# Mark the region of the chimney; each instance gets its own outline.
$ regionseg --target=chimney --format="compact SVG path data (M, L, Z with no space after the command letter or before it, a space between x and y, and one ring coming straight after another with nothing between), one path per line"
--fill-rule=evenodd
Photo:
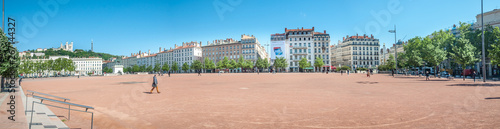
M358 36L358 34L356 34L356 39Z
M141 54L141 50L140 49L139 54Z
M287 28L285 28L285 33L287 30Z
M326 30L324 30L325 35L326 34Z
M302 29L303 31L303 26Z
M148 48L148 55L150 55L150 50Z
M314 27L312 27L313 32L314 31Z
M345 40L345 37L343 37L343 40Z
M161 47L159 47L159 52L161 52Z
M174 49L178 47L177 46L176 43Z
M374 37L372 33L371 36L372 40Z
M164 48L164 51L166 51L166 48Z

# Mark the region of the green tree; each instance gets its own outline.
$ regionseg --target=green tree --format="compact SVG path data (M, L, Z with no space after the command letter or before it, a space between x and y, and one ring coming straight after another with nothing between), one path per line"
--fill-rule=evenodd
M488 57L491 58L491 63L494 65L499 65L500 63L500 31L499 27L495 27L492 31L491 37L489 38L493 38L497 40L490 41L492 42L491 45L490 49L487 51L489 52Z
M314 64L314 66L319 70L317 71L321 71L321 69L324 64L323 59L319 57L316 57Z
M153 72L153 68L152 65L150 65L146 67L146 72Z
M422 58L422 46L424 46L421 37L416 37L414 38L409 40L407 45L404 45L403 47L405 52L404 53L405 58L407 59L406 62L409 67L418 67L422 66L424 62ZM426 39L428 39L427 37Z
M3 85L7 82L4 82L4 78L13 78L17 77L19 69L20 64L20 60L18 52L16 48L11 42L9 42L8 38L2 30L0 30L0 69L1 83L1 87L0 92L2 91L5 86Z
M231 67L229 68L233 70L237 68L238 66L238 64L235 60L231 59L230 63L229 63Z
M238 61L238 67L242 69L243 69L246 64L244 63L246 63L245 60L244 60L242 55L240 55Z
M302 69L303 72L305 68L310 66L310 64L307 60L306 58L302 58L299 62L299 68Z
M224 62L220 61L216 63L216 68L218 69L222 69L223 67L223 63Z
M161 69L161 64L160 63L156 63L153 69L155 72L159 72Z
M277 69L279 69L284 70L287 66L288 68L288 63L286 59L283 57L280 57L276 58L274 62L274 67Z
M254 67L255 66L253 62L250 60L246 60L245 63L247 65L245 65L247 69L250 69Z
M125 67L123 70L124 73L130 72L130 67Z
M190 68L190 67L186 61L182 66L182 70L185 72L187 72Z
M407 74L407 69L409 66L408 60L408 56L406 52L399 52L398 54L398 58L397 60L399 69L400 68L404 68L404 69Z
M164 71L169 71L170 70L170 66L166 63L164 63L162 69Z
M476 49L469 41L469 40L462 37L457 40L455 45L452 46L453 53L451 53L452 58L456 61L455 62L462 65L462 69L465 70L467 65L473 64L479 60L477 57ZM463 77L463 80L465 80L465 74Z
M350 70L352 69L348 66L344 66L346 65L342 66L341 65L340 70Z
M213 73L213 69L215 69L215 65L213 61L212 61L207 58L206 57L203 63L204 63L204 69L207 70L211 70Z
M140 67L137 65L133 65L132 67L132 71L135 72L140 72Z
M448 53L445 49L448 44L451 44L455 39L453 35L451 33L444 31L440 30L442 31L435 32L432 34L433 38L432 39L428 38L424 38L424 43L422 48L423 58L426 62L433 66L435 66L435 73L437 73L437 68L447 57ZM437 76L437 74L434 75Z
M264 68L268 69L270 66L270 61L269 63L268 59L263 59L263 62Z
M222 64L221 68L225 69L229 68L230 63L227 57L225 56L222 61L221 66Z
M171 69L176 72L179 70L179 67L177 62L175 60L172 65L172 68Z
M389 59L388 59L386 64L388 69L392 70L396 69L396 64L394 58L395 57L391 54L389 54Z
M141 65L140 68L140 72L147 72L147 69L145 65Z
M202 65L201 61L197 60L194 60L192 64L192 69L197 70L201 70L203 67L203 63Z

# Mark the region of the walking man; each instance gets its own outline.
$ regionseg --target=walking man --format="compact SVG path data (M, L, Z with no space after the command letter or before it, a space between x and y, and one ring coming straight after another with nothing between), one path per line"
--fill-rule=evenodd
M198 70L198 76L201 76L201 70Z
M472 78L473 78L475 84L476 76L476 71L474 70L472 74Z
M153 82L152 87L153 87L150 92L151 94L152 92L156 87L157 93L160 93L157 86L158 84L157 80L156 75L154 75L153 80Z
M347 75L349 75L350 71L348 69L347 71Z
M170 78L170 71L168 71L168 75Z
M21 86L21 84L23 77L24 76L20 75L19 82L19 86Z
M430 80L429 75L429 71L426 71L425 77L426 75L426 80Z

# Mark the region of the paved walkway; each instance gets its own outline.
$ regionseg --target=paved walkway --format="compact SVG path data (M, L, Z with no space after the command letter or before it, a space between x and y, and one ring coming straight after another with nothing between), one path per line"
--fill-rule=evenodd
M24 107L26 107L26 119L27 123L29 123L31 119L31 115L34 110L33 117L31 127L31 129L55 129L53 128L62 129L69 129L69 127L64 124L61 119L57 118L59 117L53 113L46 105L43 105L38 103L34 103L34 109L32 109L32 107L33 101L37 102L41 102L40 101L39 99L33 99L33 97L27 97L24 93L24 92L21 87L22 98ZM27 104L26 102L26 97L28 102ZM66 117L63 119L66 119L67 115Z
M24 108L22 103L21 96L22 93L17 91L21 91L19 87L15 87L14 89L18 92L9 92L7 91L0 93L0 128L5 129L26 129L28 128L26 120L24 113ZM9 119L10 116L13 120ZM12 96L15 99L11 99ZM10 109L14 108L14 110Z

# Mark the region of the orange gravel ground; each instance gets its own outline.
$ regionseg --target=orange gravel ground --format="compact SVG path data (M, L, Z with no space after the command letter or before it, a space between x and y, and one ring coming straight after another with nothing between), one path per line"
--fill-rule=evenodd
M339 74L305 73L280 73L276 74L234 73L218 75L202 73L202 77L195 74L172 74L172 77L162 76L158 77L160 93L149 94L153 75L132 75L97 77L32 79L25 79L23 83L24 90L32 90L69 98L74 103L89 105L95 108L94 125L95 129L108 129L123 128L138 129L164 128L179 129L190 128L197 129L202 128L265 129L318 128L316 129L341 128L425 128L429 129L442 128L500 128L500 82L481 83L458 79L452 81L434 78L428 82L423 78L402 76L395 78L384 74L374 75L370 78L363 74L352 74L348 76ZM90 114L71 111L71 120L64 122L72 128L90 128ZM51 110L63 119L67 116L67 111L51 107Z

